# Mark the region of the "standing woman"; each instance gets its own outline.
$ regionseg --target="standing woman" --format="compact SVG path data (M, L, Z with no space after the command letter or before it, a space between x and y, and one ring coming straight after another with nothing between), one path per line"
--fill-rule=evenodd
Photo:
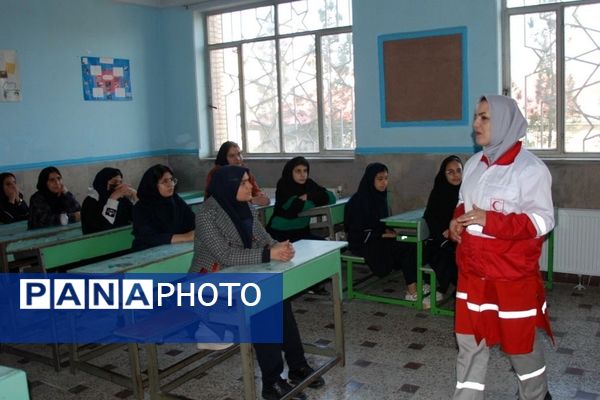
M226 166L216 171L212 179L210 188L212 196L202 204L196 220L197 227L194 242L194 254L190 272L215 272L236 265L267 263L273 260L280 261L288 261L294 257L294 246L288 241L278 242L270 237L256 217L256 210L249 208L249 201L252 195L252 187L249 170L239 166ZM283 300L283 343L261 344L254 344L257 358L262 375L262 399L279 399L293 389L281 375L284 368L282 357L283 352L289 368L288 379L294 384L303 380L314 372L307 362L296 322L291 307L291 300ZM316 388L323 386L325 382L320 377L310 382L309 387ZM301 392L291 398L303 400L307 397Z
M395 231L387 227L380 219L390 216L390 208L388 202L388 167L381 163L376 162L368 165L359 184L358 190L350 199L345 207L344 223L350 250L353 254L363 257L374 275L384 278L394 270L402 270L407 287L405 300L416 301L417 297L416 284L417 279L416 270L416 254L414 250L414 245L397 241ZM427 296L423 301L424 307L428 308L430 301ZM428 294L429 290L425 285L424 292Z
M2 189L0 192L0 222L3 224L8 224L19 221L27 220L29 215L29 209L26 203L23 199L23 195L20 191L17 185L16 178L14 174L8 172L0 173L0 184L2 185Z
M274 211L267 228L272 237L280 241L289 240L293 242L303 239L323 239L310 233L310 217L299 217L300 213L315 207L336 203L336 197L332 192L319 185L309 177L310 167L308 161L303 157L298 156L288 161L283 168L282 175L277 184Z
M215 160L215 165L209 172L206 179L205 198L210 197L211 193L209 189L213 173L222 166L231 165L243 166L243 158L241 150L238 144L232 141L226 141L221 146ZM265 206L270 204L270 200L264 191L261 190L256 181L254 175L250 174L250 182L252 186L252 196L251 203L260 206Z
M430 236L426 242L425 253L425 262L429 263L435 271L438 279L438 292L445 293L451 283L457 285L457 268L455 258L456 243L449 239L449 226L458 201L459 191L462 180L462 160L454 154L443 160L434 182L434 186L430 194L424 216L430 231Z
M63 183L61 172L56 168L51 166L43 169L38 176L38 181L36 187L38 191L31 196L30 201L30 212L28 224L29 229L53 226L81 221L80 220L80 205L72 194Z
M137 192L130 185L123 183L123 175L119 169L106 167L99 171L96 175L93 182L93 188L89 191L88 196L84 199L81 212L82 232L85 234L102 231L130 224L132 221L132 213L133 205L137 200Z
M544 329L552 339L542 278L539 269L539 260L544 236L555 227L551 191L551 176L545 164L522 146L520 139L526 135L527 123L514 100L505 96L488 95L481 98L477 106L473 124L476 143L484 149L470 158L465 166L458 206L450 226L450 237L458 242L457 255L459 274L456 298L456 315L455 328L459 351L457 362L457 381L454 399L483 399L490 347L498 344L507 355L518 379L519 398L525 400L552 399L548 391L546 370L541 339L537 334L537 328Z
M195 221L195 215L189 206L175 192L175 187L177 183L177 178L173 177L173 172L168 166L157 164L148 169L141 179L137 193L139 200L133 208L133 228L134 240L131 248L136 251L165 244L192 241L194 237Z

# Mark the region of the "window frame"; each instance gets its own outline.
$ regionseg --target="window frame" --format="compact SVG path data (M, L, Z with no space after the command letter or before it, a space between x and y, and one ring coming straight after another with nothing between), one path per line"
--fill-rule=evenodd
M552 12L556 13L556 109L556 149L529 149L535 154L546 159L557 159L600 160L600 152L565 152L565 39L564 12L566 8L583 5L600 4L600 0L578 0L562 2L558 0L553 3L514 7L507 7L507 0L502 0L501 8L502 72L502 95L511 96L510 45L510 17L514 15L525 15L535 13Z
M204 37L206 72L208 78L207 93L209 113L208 117L210 133L209 138L211 155L216 155L219 149L215 150L215 136L213 87L213 78L210 57L211 51L236 48L238 56L238 76L241 126L240 127L242 143L240 143L246 159L277 159L288 158L292 155L301 155L312 158L346 158L354 156L356 145L355 116L353 118L353 131L355 147L351 149L337 150L329 150L324 148L325 141L324 122L322 57L321 38L328 36L348 33L352 34L353 25L282 34L279 33L279 24L278 5L293 2L298 0L269 0L211 11L203 14ZM282 105L282 82L280 48L280 40L302 36L314 36L315 44L315 56L317 105L318 151L297 153L285 152ZM248 153L244 96L243 45L250 43L257 43L263 41L275 41L275 57L277 76L277 97L279 138L280 148L279 152L269 153ZM267 6L273 6L274 35L245 39L225 43L209 44L208 25L208 19L212 16L232 12ZM354 63L354 57L352 53L352 63ZM355 115L355 110L353 105L353 114Z

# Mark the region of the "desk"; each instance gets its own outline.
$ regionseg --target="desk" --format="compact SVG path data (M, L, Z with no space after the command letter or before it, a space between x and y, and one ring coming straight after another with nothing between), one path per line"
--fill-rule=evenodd
M192 189L192 191L188 191L180 192L176 193L184 200L187 200L193 198L197 198L202 197L203 199L204 193L204 192L200 190L193 191Z
M78 231L81 236L81 223L79 222L66 225L61 225L44 228L29 230L26 229L26 221L23 230L22 227L17 227L14 232L4 231L0 232L0 271L4 272L8 270L9 262L7 248L11 246L11 244L16 242L36 238L61 234L67 231L72 231L76 232ZM21 224L20 222L15 224Z
M0 235L2 235L19 232L27 230L27 220L23 220L25 221L20 221L8 224L0 224Z
M311 350L317 350L322 354L333 356L331 360L316 370L316 376L320 376L339 362L343 366L345 362L345 357L341 302L341 278L340 249L347 246L347 242L302 240L294 243L296 254L294 259L288 262L271 262L267 264L248 265L231 267L220 272L223 273L254 273L258 272L283 273L283 298L286 299L301 292L326 278L331 278L335 334L334 350L325 352L321 349L304 346ZM252 354L252 345L248 343L240 343L242 362L245 400L256 399L256 389L254 379L254 362ZM305 382L295 387L293 393L297 393L309 384Z
M191 197L183 199L187 204L191 206L198 205L204 202L204 196L194 196L196 197Z
M25 371L2 366L0 366L0 400L29 400L29 394Z
M258 212L258 219L263 223L263 227L267 225L274 212L275 200L274 196L270 198L270 203L269 205L261 206L253 206Z
M16 255L23 254L32 254L36 257L42 271L54 269L71 263L130 249L133 241L132 227L128 225L114 229L83 235L80 230L66 230L50 236L43 236L10 243L6 249L7 253Z
M193 243L187 241L186 243L168 244L147 249L76 268L70 269L68 273L85 274L154 273L162 272L177 273L187 273L193 257ZM74 372L79 369L96 376L110 381L133 390L135 399L142 399L144 382L141 375L139 348L136 343L128 344L131 372L131 376L126 376L110 370L106 370L92 363L93 359L108 352L121 348L120 344L106 345L81 355L77 345L71 344L70 349L70 363L71 371ZM209 353L204 352L187 358L188 362L196 361ZM152 348L153 356L156 357L156 349Z
M314 376L320 376L338 363L344 366L345 360L341 302L341 292L340 249L346 246L346 242L303 240L295 243L296 255L291 262L276 262L230 267L218 273L252 273L263 272L283 274L283 298L286 299L327 278L332 278L332 290L335 333L335 349L324 349L311 346L304 346L310 351L334 357L315 371ZM164 385L160 385L160 377L167 375L165 371L173 371L180 367L176 364L159 371L156 344L144 344L147 355L148 369L148 383L151 399L169 398L168 391L197 375L197 369ZM160 271L156 263L142 262L137 269L134 265L117 265L127 263L115 262L109 270L111 263L107 261L93 266L88 266L71 271L76 273L103 272L116 272L117 268L126 273L147 272L180 272L168 269ZM244 400L256 399L256 389L254 381L254 363L251 343L240 343L244 384ZM169 252L174 258L179 251L164 248L156 251L164 256ZM138 357L139 352L137 343L130 343L129 348L132 354ZM141 370L139 360L132 360L133 374ZM187 359L181 361L187 365L201 358L201 353L191 361ZM307 381L297 386L296 392L302 390L309 382ZM220 359L230 356L233 350L229 350L218 358ZM189 265L189 261L186 265L186 272ZM88 366L83 367L88 371ZM211 361L210 366L215 364Z
M328 230L328 236L331 240L335 240L335 226L344 223L344 212L346 203L351 199L348 197L339 199L334 204L315 207L297 214L302 217L308 216L316 218L316 222L310 224L310 229L327 228Z
M186 242L184 243L170 244L154 247L140 251L131 253L69 270L69 273L85 274L104 273L102 274L123 273L129 272L136 273L155 273L159 272L178 273L187 273L189 269L193 255L193 242Z
M130 249L133 240L131 225L87 235L82 234L80 229L64 230L51 236L45 236L12 242L5 249L7 254L34 256L40 269L44 272L75 262ZM57 372L61 369L63 360L58 343L52 343L52 358L11 346L5 347L9 352L42 362L54 367Z

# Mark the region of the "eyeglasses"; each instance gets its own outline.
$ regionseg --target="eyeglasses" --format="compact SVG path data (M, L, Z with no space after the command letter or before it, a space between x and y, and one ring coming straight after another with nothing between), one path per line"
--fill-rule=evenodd
M177 185L178 181L178 179L173 177L172 178L168 178L160 181L158 183L162 185L167 186L173 185L173 186Z

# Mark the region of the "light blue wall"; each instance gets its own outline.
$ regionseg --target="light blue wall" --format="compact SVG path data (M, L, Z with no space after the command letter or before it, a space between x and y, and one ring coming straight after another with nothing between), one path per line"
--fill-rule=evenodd
M166 123L163 147L181 150L185 149L196 152L199 146L198 121L198 99L196 93L196 86L204 81L197 82L196 77L194 30L194 12L179 8L162 10L163 24L162 34L164 39L165 49L163 57L165 74L163 82L165 89L165 101L164 106Z
M64 164L164 153L172 149L196 149L198 140L193 57L192 14L183 10L166 11L152 8L128 5L105 0L0 0L0 44L3 49L16 49L22 88L22 102L0 104L0 133L2 140L0 151L0 166L4 169L25 169L50 162ZM130 59L133 100L129 102L109 102L83 101L80 58L87 55Z
M355 57L356 132L357 154L395 153L431 153L470 152L473 147L470 125L453 126L399 127L382 128L380 118L380 93L377 39L379 35L406 32L423 31L462 26L467 27L468 49L468 95L469 105L468 116L472 115L476 99L483 93L499 93L501 64L500 51L500 8L498 0L420 0L416 1L382 0L353 0L353 33Z

